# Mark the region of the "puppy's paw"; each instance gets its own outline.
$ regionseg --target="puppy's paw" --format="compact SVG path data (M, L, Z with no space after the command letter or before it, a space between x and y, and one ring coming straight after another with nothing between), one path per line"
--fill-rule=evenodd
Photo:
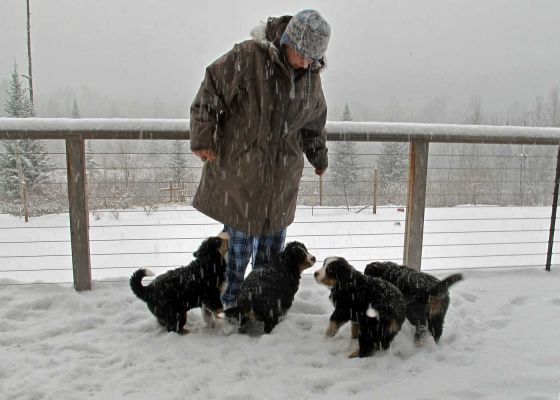
M330 337L334 337L337 333L339 329L339 324L333 321L331 321L325 333L325 336Z
M352 339L356 339L359 337L360 331L360 325L356 323L352 323L351 326L351 335Z
M424 345L426 341L428 330L426 326L424 325L420 325L416 327L416 330L414 338L414 342L416 347L420 347Z
M359 357L360 352L358 351L360 350L357 350L353 352L347 357L350 358L355 358Z
M235 333L237 329L237 325L233 324L230 323L227 318L222 319L216 320L216 329L218 333L225 336L229 336Z

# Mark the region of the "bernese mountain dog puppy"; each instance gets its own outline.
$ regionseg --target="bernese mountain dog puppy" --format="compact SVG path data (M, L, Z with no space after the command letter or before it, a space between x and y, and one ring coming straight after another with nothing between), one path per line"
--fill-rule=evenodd
M270 333L279 322L280 318L286 315L291 306L298 288L302 272L314 265L316 258L308 252L305 244L295 241L288 243L283 251L272 256L270 263L263 267L252 271L247 277L242 284L236 300L236 306L225 310L225 316L229 319L237 318L239 334L247 332L247 325L250 320L264 322L264 333Z
M228 232L221 232L218 236L210 237L203 241L197 251L193 253L194 259L189 265L177 268L158 276L147 286L142 286L142 279L146 276L155 276L152 272L146 269L139 269L130 277L130 286L135 295L147 303L149 309L157 319L167 330L182 334L189 333L184 327L187 320L187 310L199 307L203 307L203 316L208 324L211 320L211 312L215 315L221 312L223 308L220 296L223 289L226 268L229 236Z
M424 272L420 272L406 266L387 261L388 262L373 262L367 265L364 271L366 275L383 279L390 282L399 288L406 300L406 316L410 323L415 326L415 341L419 345L428 330L437 344L443 332L444 319L450 303L448 290L451 285L463 279L461 273L453 274L441 280Z
M325 285L331 289L330 298L335 308L330 318L330 323L326 332L326 336L334 336L343 324L351 320L359 328L359 332L353 331L353 336L357 335L360 349L352 353L349 357L366 357L379 350L386 350L401 328L405 318L406 305L403 295L394 285L384 280L367 276L356 270L343 257L330 257L325 259L323 267L314 273L317 282Z

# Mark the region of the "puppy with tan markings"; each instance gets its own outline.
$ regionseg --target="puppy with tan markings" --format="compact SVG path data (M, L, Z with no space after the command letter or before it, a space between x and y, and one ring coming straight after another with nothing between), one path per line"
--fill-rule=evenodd
M244 334L247 330L247 324L250 320L263 321L265 333L270 333L275 326L279 323L279 319L287 313L291 306L298 289L302 271L314 265L316 258L308 252L306 246L302 243L294 241L287 244L283 251L273 256L271 261L268 265L252 271L244 281L240 289L237 299L237 306L226 310L225 315L229 318L236 318L239 323L239 332Z
M197 251L193 253L194 259L189 265L171 270L157 277L147 286L142 286L142 279L146 276L154 276L152 272L146 269L139 269L130 277L130 287L137 297L146 302L149 309L157 319L159 323L168 330L182 334L189 332L183 328L187 320L187 311L193 308L202 307L203 316L207 323L212 323L212 314L217 315L223 309L220 297L224 285L229 236L228 232L222 232L217 236L211 237L203 241Z
M452 274L441 280L427 273L418 271L403 265L386 261L384 262L372 262L365 267L364 274L386 280L398 287L405 297L407 305L406 317L416 330L415 337L416 344L421 344L426 332L430 332L437 344L443 332L444 319L448 309L450 300L448 289L453 284L463 279L460 273Z
M314 273L317 282L325 285L331 289L330 298L335 308L330 318L329 326L326 332L326 336L334 336L343 324L349 321L353 322L352 335L357 335L359 342L359 350L352 353L349 357L368 357L375 351L388 349L392 341L399 331L405 318L406 305L402 294L395 286L390 283L377 278L366 276L352 267L345 258L337 257L330 257L325 260L322 268Z

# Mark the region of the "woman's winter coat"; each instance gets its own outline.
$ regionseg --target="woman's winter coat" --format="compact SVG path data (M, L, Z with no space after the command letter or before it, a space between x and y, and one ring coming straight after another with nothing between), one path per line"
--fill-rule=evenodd
M253 39L235 45L233 49L207 67L204 80L191 107L191 150L212 149L216 152L216 160L204 164L201 179L193 201L195 208L212 218L251 235L268 234L278 232L293 222L299 186L304 164L303 153L316 169L325 169L328 165L325 127L327 110L319 73L324 63L317 63L308 70L292 70L277 43L290 17L270 18L266 25L252 31Z

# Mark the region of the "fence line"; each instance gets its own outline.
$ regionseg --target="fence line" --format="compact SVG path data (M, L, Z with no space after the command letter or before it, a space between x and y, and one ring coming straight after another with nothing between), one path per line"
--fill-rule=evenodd
M439 222L425 219L426 199L444 196L472 197L476 203L478 199L490 196L508 197L518 195L510 192L482 193L478 187L462 193L430 193L426 190L431 184L444 182L429 182L428 177L430 171L470 171L475 173L519 171L521 183L520 190L520 203L523 204L523 179L527 157L520 157L520 166L510 167L503 166L485 167L478 165L475 161L488 156L484 154L473 154L474 160L467 160L464 154L461 158L473 164L469 166L455 165L427 167L430 157L439 156L429 154L430 143L548 145L558 146L560 142L560 128L475 126L471 125L339 122L329 122L326 127L329 141L386 142L409 142L409 168L408 189L406 193L395 192L393 196L407 196L404 218L391 219L393 223L405 222L404 231L373 234L379 236L404 236L403 257L405 263L419 270L422 261L423 237L427 235L466 233L461 231L451 232L423 229L426 223ZM62 139L66 144L68 198L70 214L70 238L75 289L80 290L91 288L91 270L90 257L97 253L90 253L87 200L84 195L86 191L85 140L188 140L188 120L77 119L44 119L40 118L20 119L0 118L0 140L27 139ZM541 229L524 229L516 228L498 231L491 229L479 229L468 233L486 234L491 233L542 232ZM483 179L454 180L453 184L490 184ZM204 224L164 224L160 226L207 226ZM550 172L546 167L532 166L531 171ZM295 233L294 237L325 237L321 234L308 235ZM111 196L101 195L89 199L112 200ZM549 244L554 243L553 235L555 230L551 224ZM300 198L311 199L314 194L302 193ZM137 229L145 224L123 224ZM537 188L541 199L547 193ZM326 193L325 198L333 198L334 194ZM132 167L128 170L140 170L146 168ZM149 169L156 170L160 166L150 166ZM550 245L549 258L554 254ZM364 170L374 170L369 167L359 167ZM114 168L98 168L98 170L110 170ZM394 183L383 180L384 185ZM359 193L365 198L369 193ZM169 189L171 200L173 187ZM121 210L113 210L116 216ZM525 253L533 256L541 253ZM144 196L151 200L155 196ZM439 257L429 256L426 260ZM441 154L450 157L455 154ZM340 220L330 222L340 224ZM323 191L322 184L318 190Z

